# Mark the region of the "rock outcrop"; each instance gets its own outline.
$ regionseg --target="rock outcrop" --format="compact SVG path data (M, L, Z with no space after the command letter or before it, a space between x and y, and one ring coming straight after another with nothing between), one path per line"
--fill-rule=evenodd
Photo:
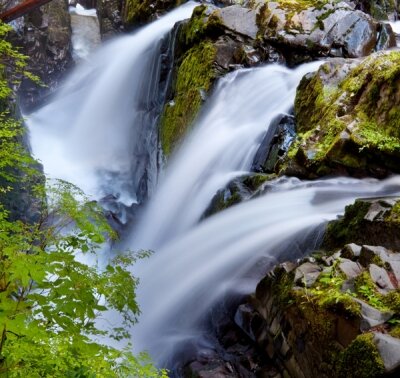
M355 10L353 6L345 2L321 1L317 2L300 0L296 1L281 0L274 2L258 2L257 24L259 28L259 34L262 39L280 49L288 60L293 63L317 56L335 56L355 58L365 56L375 51L395 46L395 37L389 25L375 21L372 17L358 10Z
M394 376L400 372L400 334L398 322L400 314L400 255L399 240L389 231L385 234L382 228L382 216L385 222L385 230L398 226L398 216L399 198L388 199L384 198L359 202L347 208L344 218L330 224L325 245L341 245L339 249L324 249L303 260L280 264L258 284L256 291L247 304L239 306L235 318L236 322L242 329L265 353L265 358L275 360L282 376L297 377L363 377ZM363 238L358 238L349 225L342 222L351 222L351 226L363 232ZM362 202L369 211L361 216L358 210ZM347 239L338 231L342 226L346 226ZM375 232L365 228L366 221L376 228ZM375 212L376 206L386 205L385 211ZM347 240L356 240L361 243L342 244ZM379 240L376 236L379 231L383 234ZM380 246L381 240L388 248Z
M27 70L36 75L42 80L42 86L28 79L24 79L19 90L22 108L29 111L36 106L42 104L46 96L53 91L58 85L60 80L67 70L71 68L73 64L72 56L71 33L70 17L68 11L68 4L67 0L54 0L49 3L19 19L14 24L16 32L12 38L13 43L21 48L21 52L31 58L28 62Z
M280 165L280 172L285 174L311 178L329 174L348 174L358 176L368 176L383 177L392 172L400 172L400 137L398 125L400 104L399 94L400 76L400 51L375 53L361 62L355 61L332 60L321 66L317 73L305 76L298 87L295 103L295 110L298 138L289 151L285 163Z
M175 64L170 93L161 118L160 133L161 144L165 155L169 155L185 134L197 115L203 102L207 97L216 79L226 73L239 67L256 65L263 61L282 61L281 56L272 47L260 46L256 38L255 15L253 11L237 6L221 9L210 6L199 6L194 11L190 20L179 24L176 30Z

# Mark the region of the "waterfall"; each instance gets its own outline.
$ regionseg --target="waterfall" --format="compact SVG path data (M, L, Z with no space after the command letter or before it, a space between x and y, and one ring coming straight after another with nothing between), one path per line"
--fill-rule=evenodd
M292 70L276 65L235 71L220 80L198 119L194 128L170 162L138 225L122 243L132 249L154 249L155 254L131 268L141 281L137 295L142 314L138 324L132 329L135 351L148 350L161 366L169 365L174 351L192 340L206 340L207 328L203 320L215 303L228 295L250 293L269 261L275 262L285 257L301 257L306 242L308 249L314 248L318 239L318 227L343 212L345 206L361 196L374 196L399 193L400 177L395 177L382 181L371 179L334 178L309 182L296 179L280 178L268 183L268 189L263 196L235 206L200 222L201 217L217 190L224 187L231 179L249 171L258 147L276 115L290 111L293 104L296 88L303 75L316 69L322 63L316 62ZM33 153L42 161L46 174L73 182L97 200L109 195L128 206L142 201L155 190L157 178L157 137L156 122L160 105L158 93L160 48L161 40L177 21L189 17L195 4L188 3L132 35L121 37L107 44L92 55L67 80L61 90L48 105L28 117Z
M218 189L223 188L231 179L250 170L254 156L271 121L278 115L289 111L293 105L296 88L301 78L307 73L315 70L322 62L313 62L293 70L277 65L271 65L254 69L235 71L220 80L214 95L210 98L192 134L187 139L169 166L165 176L136 229L129 247L157 249L165 243L186 231L198 221L209 204L211 199Z
M160 78L160 45L163 37L177 21L190 17L195 4L190 2L134 34L118 38L105 45L90 57L72 73L54 99L49 104L30 116L26 117L31 136L31 144L34 156L42 162L47 175L69 181L77 185L94 198L111 197L127 206L143 201L155 186L157 171L157 131L155 126L160 104L158 83Z
M245 281L246 273L261 259L281 260L283 254L287 258L302 257L291 244L300 243L318 225L334 218L343 211L345 206L360 197L371 197L399 193L400 185L400 177L396 176L381 182L374 179L335 178L310 182L283 178L272 183L270 191L261 197L235 206L205 220L180 237L161 247L148 261L144 261L135 267L135 273L140 277L141 283L138 294L142 315L138 324L133 331L133 339L138 350L147 349L160 364L169 364L168 359L174 355L174 348L179 349L179 342L200 341L203 330L197 321L209 312L216 300L226 297L234 292L244 294L254 291L256 282L261 277L254 275ZM316 245L308 245L311 250Z

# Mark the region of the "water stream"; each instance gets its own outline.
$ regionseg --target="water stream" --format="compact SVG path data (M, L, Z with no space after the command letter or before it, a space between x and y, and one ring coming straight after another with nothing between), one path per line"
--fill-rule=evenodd
M371 179L334 178L309 182L296 179L280 178L268 184L263 195L199 222L200 218L218 189L223 188L231 179L249 171L255 154L274 117L289 111L293 103L296 88L303 75L316 69L320 63L306 64L294 70L275 65L233 72L220 80L213 94L207 102L192 132L172 159L157 187L157 135L156 124L160 108L160 99L158 95L160 47L163 37L177 21L189 17L195 4L190 2L132 35L118 38L93 53L66 81L56 98L49 104L28 118L34 155L43 162L46 174L73 182L97 200L110 195L117 201L128 206L152 197L136 226L122 243L131 249L154 249L154 255L138 263L132 270L142 280L137 296L143 314L132 332L135 350L149 350L158 364L171 366L174 352L182 353L180 347L194 340L203 340L207 344L207 323L203 321L216 302L233 294L240 295L251 292L268 263L291 257L298 257L308 249L314 248L318 240L319 226L343 213L344 207L356 198L399 193L400 177L395 177L382 181Z

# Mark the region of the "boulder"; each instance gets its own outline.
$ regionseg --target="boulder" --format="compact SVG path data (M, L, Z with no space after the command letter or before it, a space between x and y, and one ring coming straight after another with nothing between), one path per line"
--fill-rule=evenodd
M265 41L286 51L286 58L290 61L294 61L290 57L292 49L297 50L303 55L320 56L340 56L353 58L365 56L377 49L382 49L395 46L395 37L392 31L383 24L375 21L369 15L357 10L351 5L345 2L321 1L317 3L306 1L293 1L282 0L274 2L267 2L260 6L257 15L257 21L260 35ZM386 33L381 33L381 29L385 29Z
M384 177L391 173L400 171L400 134L398 126L400 99L397 88L400 84L400 52L394 51L374 54L360 62L354 61L332 60L321 66L316 73L305 76L298 87L295 103L295 113L298 135L297 141L293 143L283 164L279 165L280 173L290 175L300 173L296 167L301 167L302 176L310 178L330 174Z
M384 198L375 198L373 199L359 199L353 204L346 207L344 216L332 222L328 225L323 244L327 248L334 248L349 242L353 242L359 245L363 245L360 255L359 260L362 265L366 266L372 262L378 262L383 260L383 262L398 261L398 256L391 255L388 251L382 248L383 247L394 250L400 250L400 217L398 213L400 209L400 198L391 198L388 200ZM368 244L381 247L371 249ZM376 211L379 206L380 211Z

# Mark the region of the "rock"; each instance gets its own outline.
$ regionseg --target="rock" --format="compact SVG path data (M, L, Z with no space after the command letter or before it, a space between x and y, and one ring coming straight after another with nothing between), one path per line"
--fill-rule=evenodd
M346 243L353 242L363 246L360 255L360 264L366 266L375 259L386 261L397 261L399 257L388 252L380 247L370 247L371 245L380 246L394 250L400 250L400 223L398 222L399 216L400 202L400 198L392 198L390 202L383 198L357 200L353 205L346 206L344 217L340 219L330 222L324 237L323 245L328 249L337 247ZM375 211L380 207L381 211ZM379 251L379 256L375 253Z
M307 262L298 267L295 272L295 277L294 281L298 284L303 285L308 288L312 286L315 282L319 276L321 272L321 268L316 264L315 264Z
M42 105L49 94L55 90L64 74L73 66L70 17L68 11L68 4L67 0L54 0L49 3L37 9L26 15L18 21L18 29L14 36L12 36L12 42L21 48L21 53L33 58L28 61L27 70L39 77L45 86L39 85L28 79L23 80L18 92L20 99L21 106L24 111L31 111L36 107Z
M260 335L261 331L265 326L265 322L254 309L251 305L247 304L243 304L238 307L234 318L235 322L253 341L257 341L259 335Z
M294 117L289 115L278 115L271 123L266 134L263 139L253 161L252 170L257 172L270 173L274 172L276 163L286 154L291 144L295 138L295 126Z
M354 298L354 301L361 305L361 315L362 317L360 323L360 331L364 332L371 328L382 324L389 320L393 315L394 313L390 311L388 312L383 312L373 307L361 300Z
M346 275L347 279L352 279L358 276L362 271L362 267L357 263L353 261L346 259L341 259L342 262L339 265L339 269Z
M195 8L191 19L182 22L175 28L176 36L174 64L171 76L173 80L161 117L160 132L160 139L164 155L168 157L192 125L208 93L212 90L215 80L219 77L239 67L250 67L265 61L271 62L282 61L282 56L273 48L267 44L261 45L255 38L254 19L256 14L251 10L238 6L221 9L211 5L203 5Z
M215 14L226 28L235 32L236 33L243 35L252 39L255 39L257 35L258 29L256 22L256 13L253 9L248 9L238 5L235 5L217 10Z
M286 54L290 54L289 49L295 49L316 56L341 56L354 58L368 55L379 48L386 48L396 46L393 32L385 26L374 21L369 15L357 10L345 2L339 2L327 1L314 7L309 2L293 1L295 2L277 1L267 3L260 7L257 16L257 21L260 31L265 41L286 49ZM290 56L286 56L287 60L292 60ZM385 30L385 33L380 33L380 30Z
M167 11L185 2L185 0L179 2L172 0L120 0L122 4L119 8L121 10L122 18L124 25L127 29L131 29L139 26L154 20L162 15ZM116 1L114 0L101 0L104 1Z
M390 291L395 289L394 285L392 283L386 270L374 264L369 265L369 270L371 278L378 288L378 291L382 294L386 294Z
M385 334L379 333L374 333L374 341L384 364L386 373L392 373L396 371L400 366L400 340L391 336Z
M97 0L96 6L98 18L100 25L100 31L102 39L107 39L123 31L123 22L121 12L123 4L123 0Z
M361 249L362 247L356 244L352 243L345 245L341 252L341 256L342 256L345 258L352 260L360 256Z
M305 76L298 87L295 103L295 114L298 132L302 133L298 141L292 145L284 162L278 168L281 174L291 173L291 168L296 164L302 166L306 171L304 176L310 178L331 174L384 177L393 172L400 172L400 133L397 127L397 113L400 108L400 100L394 93L400 79L396 72L400 70L400 52L394 52L376 53L362 61L353 61L346 63L340 60L334 60L320 67L317 73Z

